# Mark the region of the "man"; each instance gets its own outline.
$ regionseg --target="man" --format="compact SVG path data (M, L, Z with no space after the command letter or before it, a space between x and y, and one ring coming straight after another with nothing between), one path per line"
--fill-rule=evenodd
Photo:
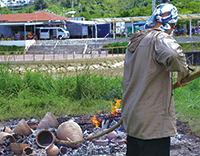
M124 64L124 74L121 82L124 93L122 99L122 109L123 125L127 133L127 156L169 156L170 152L170 137L177 135L176 126L175 110L174 105L172 88L173 80L172 78L173 74L172 72L177 72L177 80L179 85L183 86L188 84L181 84L181 79L185 77L189 74L189 67L187 66L185 57L179 44L170 35L175 27L178 17L177 10L173 5L165 3L167 4L160 4L155 10L145 26L145 30L141 31L138 31L130 36L130 42L127 48Z

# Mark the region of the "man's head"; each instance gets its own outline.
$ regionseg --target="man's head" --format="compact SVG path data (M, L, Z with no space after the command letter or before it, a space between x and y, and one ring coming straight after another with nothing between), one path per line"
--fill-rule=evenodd
M176 6L175 8L172 4L164 3L166 4L161 4L157 6L153 13L145 25L145 29L152 28L158 28L168 33L168 35L170 31L170 34L175 27L178 17L177 11Z

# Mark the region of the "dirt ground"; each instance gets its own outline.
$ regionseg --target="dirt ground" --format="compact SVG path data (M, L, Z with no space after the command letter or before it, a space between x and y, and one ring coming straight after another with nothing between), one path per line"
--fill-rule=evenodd
M179 144L172 145L171 148L170 152L171 156L200 156L200 137L194 134L193 133L190 128L189 124L187 122L183 122L177 121L177 130L180 135L181 133L181 138L178 140L180 140Z

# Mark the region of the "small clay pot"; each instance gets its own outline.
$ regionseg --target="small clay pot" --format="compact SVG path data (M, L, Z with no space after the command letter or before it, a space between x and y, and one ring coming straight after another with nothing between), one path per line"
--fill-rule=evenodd
M28 136L33 133L31 129L28 125L26 121L23 119L17 124L17 125L14 129L13 131L15 134L24 135Z
M57 137L62 140L69 141L78 141L82 139L83 137L82 130L81 128L76 122L72 121L66 121L68 122L64 122L60 125L59 126L56 133L57 133ZM67 146L74 148L75 148L79 146L81 144L72 144Z
M57 120L54 115L50 112L47 112L47 113L39 123L37 127L37 129L43 129L54 128L58 128L59 124Z
M52 145L48 146L45 148L47 156L57 156L59 154L60 150L55 144L50 144Z
M4 155L4 152L0 150L0 155Z
M32 148L28 146L29 147L24 147L23 150L23 154L21 155L26 156L32 156L33 154L33 148Z
M8 127L4 127L3 130L3 132L9 133L13 133L13 131Z
M47 130L43 130L39 132L36 136L36 141L37 145L43 148L47 148L45 147L49 146L54 143L55 139L55 137L53 133L51 131Z
M108 145L108 141L110 140L106 139L103 139L105 140L94 140L93 142L95 145L104 146Z
M38 126L38 124L34 122L32 123L27 122L29 123L27 123L31 129L36 130Z
M13 153L17 155L22 155L23 151L23 148L30 146L28 144L18 143L10 143L10 146Z
M111 142L115 143L119 143L117 144L122 145L126 143L126 140L125 139L121 139L115 138L111 140Z
M61 146L60 149L60 154L63 155L67 154L68 148L64 146Z
M16 138L15 140L14 136L9 133L4 132L0 132L0 143L4 137L9 137L10 138L10 142L13 143L17 142L16 141Z
M107 137L110 141L111 140L115 138L116 138L117 132L113 131L109 133L108 132Z

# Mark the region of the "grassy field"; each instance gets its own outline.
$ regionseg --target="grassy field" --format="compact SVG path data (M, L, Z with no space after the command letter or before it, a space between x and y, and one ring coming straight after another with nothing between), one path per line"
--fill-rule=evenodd
M82 74L78 73L77 75L72 77L63 75L63 73L58 73L56 76L55 73L41 72L39 71L31 72L27 70L25 74L22 75L12 70L11 74L6 66L0 66L0 120L5 120L11 118L30 118L32 115L40 119L49 111L53 113L55 116L70 115L92 115L97 114L103 112L108 112L111 110L110 101L114 101L115 98L121 98L122 90L120 84L121 78L117 76L110 78L105 76L101 74L98 75L89 73L86 69Z
M43 73L39 71L31 72L27 70L23 75L14 71L10 72L7 67L2 65L0 68L0 121L4 121L8 119L21 118L28 119L33 116L41 120L47 112L51 112L57 117L64 115L93 115L103 113L108 113L111 109L110 100L113 104L115 103L114 99L121 99L123 93L120 82L122 77L120 76L110 77L100 74L92 74L86 69L81 75L80 73L73 77L61 74L62 73L53 76L52 73ZM174 96L177 115L178 120L190 122L189 123L192 129L197 135L200 135L200 97L200 79L194 79L189 86L181 87L174 90Z

